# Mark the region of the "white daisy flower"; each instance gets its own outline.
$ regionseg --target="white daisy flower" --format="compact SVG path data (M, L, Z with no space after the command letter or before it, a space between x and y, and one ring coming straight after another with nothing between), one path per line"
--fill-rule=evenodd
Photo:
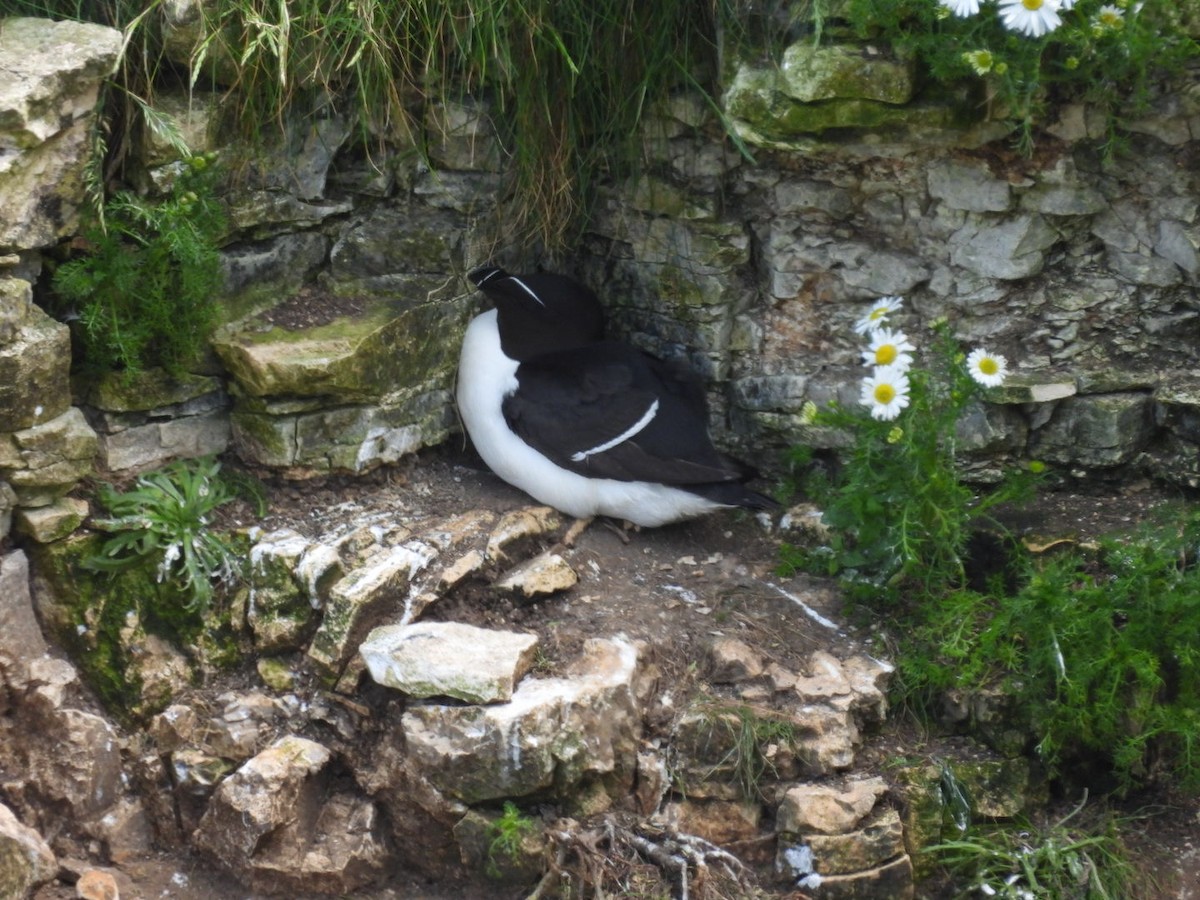
M1100 7L1096 14L1095 22L1101 31L1118 30L1124 26L1124 14L1122 10L1113 5L1105 5Z
M1007 362L1003 356L991 353L982 347L971 352L966 361L969 373L976 382L987 387L994 387L1002 384L1007 373Z
M1062 23L1058 13L1061 5L1059 0L999 0L999 10L1003 23L1009 30L1022 32L1031 37L1040 37L1057 28Z
M955 16L962 17L967 17L978 13L980 9L980 0L939 0L939 5L951 11Z
M896 418L909 403L910 384L906 374L894 366L877 367L870 376L864 378L862 385L861 404L870 408L872 417L878 420L890 421Z
M891 330L885 327L881 327L871 333L869 347L862 352L863 364L871 366L896 366L903 372L911 367L913 360L912 353L916 349L903 332Z
M899 310L902 304L902 298L898 296L886 296L878 299L870 310L860 318L854 327L856 332L863 335L870 334L883 325L890 314Z

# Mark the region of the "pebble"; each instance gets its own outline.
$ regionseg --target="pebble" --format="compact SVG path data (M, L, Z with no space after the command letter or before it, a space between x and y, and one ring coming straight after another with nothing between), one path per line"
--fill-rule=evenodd
M120 900L120 894L115 878L109 873L94 869L86 871L82 874L76 884L76 896L85 900Z

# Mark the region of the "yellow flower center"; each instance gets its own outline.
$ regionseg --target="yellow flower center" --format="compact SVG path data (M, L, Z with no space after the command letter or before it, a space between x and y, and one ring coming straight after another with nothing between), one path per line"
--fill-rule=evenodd
M899 354L894 344L885 344L877 348L875 353L876 365L888 365L894 362Z
M868 317L870 321L877 321L885 317L889 311L887 307L877 307L871 311Z
M979 361L978 366L981 373L985 375L991 376L998 373L999 367L995 359L990 357L985 357Z
M874 390L874 398L877 403L881 405L889 405L895 398L897 393L895 389L891 384L884 383L876 386Z
M1040 9L1044 4L1044 0L1022 0L1022 5L1028 10L1035 11Z

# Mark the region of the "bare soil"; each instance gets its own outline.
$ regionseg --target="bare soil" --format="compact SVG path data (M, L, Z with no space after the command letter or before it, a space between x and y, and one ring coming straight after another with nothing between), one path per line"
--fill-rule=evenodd
M626 531L613 523L594 522L572 547L559 548L581 578L575 588L541 601L521 605L481 589L449 596L433 606L425 616L538 632L544 651L540 666L547 671L572 658L587 637L621 634L645 641L662 675L659 692L679 703L703 684L705 649L716 635L735 636L755 647L764 657L794 671L802 670L809 654L820 647L842 657L854 653L887 654L888 638L876 623L852 625L835 584L807 576L784 579L777 574L779 532L751 515L732 511L654 530ZM260 524L267 529L286 526L314 535L369 508L404 516L455 513L478 507L502 512L530 504L529 498L490 474L469 449L451 447L425 453L407 463L354 478L320 477L291 481L274 476L268 481L269 513ZM1132 842L1146 869L1144 898L1200 898L1200 822L1195 801L1158 794L1125 801L1121 813L1150 812L1130 829ZM1056 535L1086 539L1140 522L1174 496L1147 483L1095 490L1043 493L1032 506L1005 516L1010 528L1033 539ZM198 900L252 896L204 863L186 854L126 862L120 869L123 898ZM938 736L901 715L867 738L856 767L886 777L887 761L899 758L938 758L954 752L961 739ZM458 884L429 884L399 876L392 883L361 896L364 900L525 896L523 892ZM228 524L253 524L253 510L241 503L225 508ZM675 710L665 703L650 711L649 728L666 728ZM61 900L74 894L62 883L40 890L37 900ZM252 666L246 667L244 688L261 688ZM932 885L919 897L951 896ZM1062 798L1064 810L1079 798Z

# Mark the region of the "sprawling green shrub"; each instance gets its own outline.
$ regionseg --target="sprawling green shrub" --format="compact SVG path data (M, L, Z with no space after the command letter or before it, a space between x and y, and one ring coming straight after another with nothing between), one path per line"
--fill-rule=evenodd
M182 371L202 353L214 324L216 312L215 296L220 284L219 239L225 234L224 209L213 194L209 157L191 157L167 198L153 201L125 191L111 196L85 233L86 253L61 265L55 273L54 288L59 296L60 311L76 322L75 333L81 345L84 366L132 373L157 365L172 373Z
M931 703L947 689L996 689L1015 698L1024 710L1040 756L1054 772L1086 756L1105 761L1123 788L1165 777L1192 790L1200 788L1200 647L1200 511L1184 509L1168 520L1128 535L1103 539L1096 550L1071 552L1030 563L1026 583L1011 595L962 592L919 601L908 620L898 669L904 695Z

